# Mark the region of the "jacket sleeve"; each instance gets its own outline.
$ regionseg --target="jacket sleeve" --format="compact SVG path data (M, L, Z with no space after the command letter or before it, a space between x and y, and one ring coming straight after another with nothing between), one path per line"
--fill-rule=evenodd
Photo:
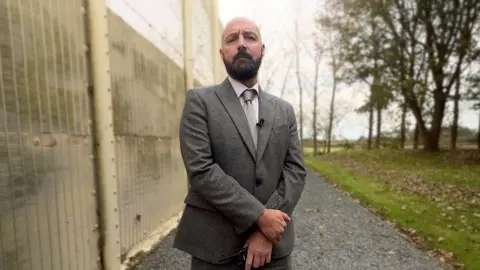
M249 192L245 189L234 179L225 173L215 161L212 155L207 119L207 109L199 94L194 90L189 90L186 94L185 102L180 125L180 146L182 156L187 173L191 189L202 197L217 209L233 223L238 234L242 233L255 224L256 220L266 207Z
M282 174L278 187L270 197L265 205L269 209L276 209L284 212L291 216L299 200L304 188L307 173L304 165L303 152L300 145L298 136L296 119L293 107L290 105L288 111L289 123L289 139L288 141L289 145L283 167Z

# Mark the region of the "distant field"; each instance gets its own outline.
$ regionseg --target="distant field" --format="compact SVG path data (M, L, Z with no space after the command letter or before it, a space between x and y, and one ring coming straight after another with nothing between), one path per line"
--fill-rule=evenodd
M313 153L314 148L312 147L304 147L304 154L307 155L312 155ZM340 146L332 146L331 148L331 152L335 152L344 150L344 148ZM319 152L323 151L323 146L317 150L321 151Z
M478 149L478 145L476 144L466 144L458 143L456 147L457 149L470 150L474 150ZM413 145L411 144L406 144L405 147L405 149L413 149ZM444 149L448 149L449 147L449 145L442 145L441 148ZM423 145L419 145L418 148L421 149L423 148Z
M333 153L316 157L307 154L308 148L306 154L306 164L358 200L378 215L393 222L419 246L428 250L440 259L454 265L459 269L480 269L480 162L479 153L474 151L460 151L454 154L447 152L429 154L421 151L401 150L364 150L332 151Z

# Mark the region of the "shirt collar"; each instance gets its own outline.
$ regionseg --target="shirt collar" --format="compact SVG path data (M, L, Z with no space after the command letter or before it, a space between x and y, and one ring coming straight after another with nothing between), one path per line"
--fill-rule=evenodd
M259 92L259 86L258 82L252 87L250 88L246 86L240 82L234 79L229 76L228 78L238 98L239 97L240 97L244 90L249 89L253 89L257 92L257 96Z

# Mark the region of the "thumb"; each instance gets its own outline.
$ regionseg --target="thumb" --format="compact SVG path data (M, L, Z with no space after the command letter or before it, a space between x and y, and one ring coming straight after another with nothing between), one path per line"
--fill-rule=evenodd
M289 216L285 213L282 212L282 213L284 220L289 221L291 220Z

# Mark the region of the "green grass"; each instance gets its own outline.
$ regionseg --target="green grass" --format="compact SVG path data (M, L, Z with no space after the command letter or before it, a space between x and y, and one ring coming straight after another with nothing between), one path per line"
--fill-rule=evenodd
M340 151L330 154L317 157L306 155L306 164L317 172L349 193L382 217L395 222L398 227L410 232L416 232L410 234L416 241L419 246L429 250L439 249L445 251L439 254L448 262L452 264L463 263L466 269L480 269L480 197L480 165L470 164L450 165L451 159L445 158L445 154L430 155L408 151L366 151L356 150L354 151ZM451 259L448 252L452 252L455 258Z
M426 153L422 151L383 150L375 150L371 151L359 150L344 151L344 156L348 156L357 160L362 160L370 163L381 164L382 168L389 169L397 169L406 170L424 175L426 181L440 181L449 184L454 184L462 186L480 188L480 182L478 176L480 176L480 166L466 163L462 159L463 155L453 155L448 152L434 153Z

